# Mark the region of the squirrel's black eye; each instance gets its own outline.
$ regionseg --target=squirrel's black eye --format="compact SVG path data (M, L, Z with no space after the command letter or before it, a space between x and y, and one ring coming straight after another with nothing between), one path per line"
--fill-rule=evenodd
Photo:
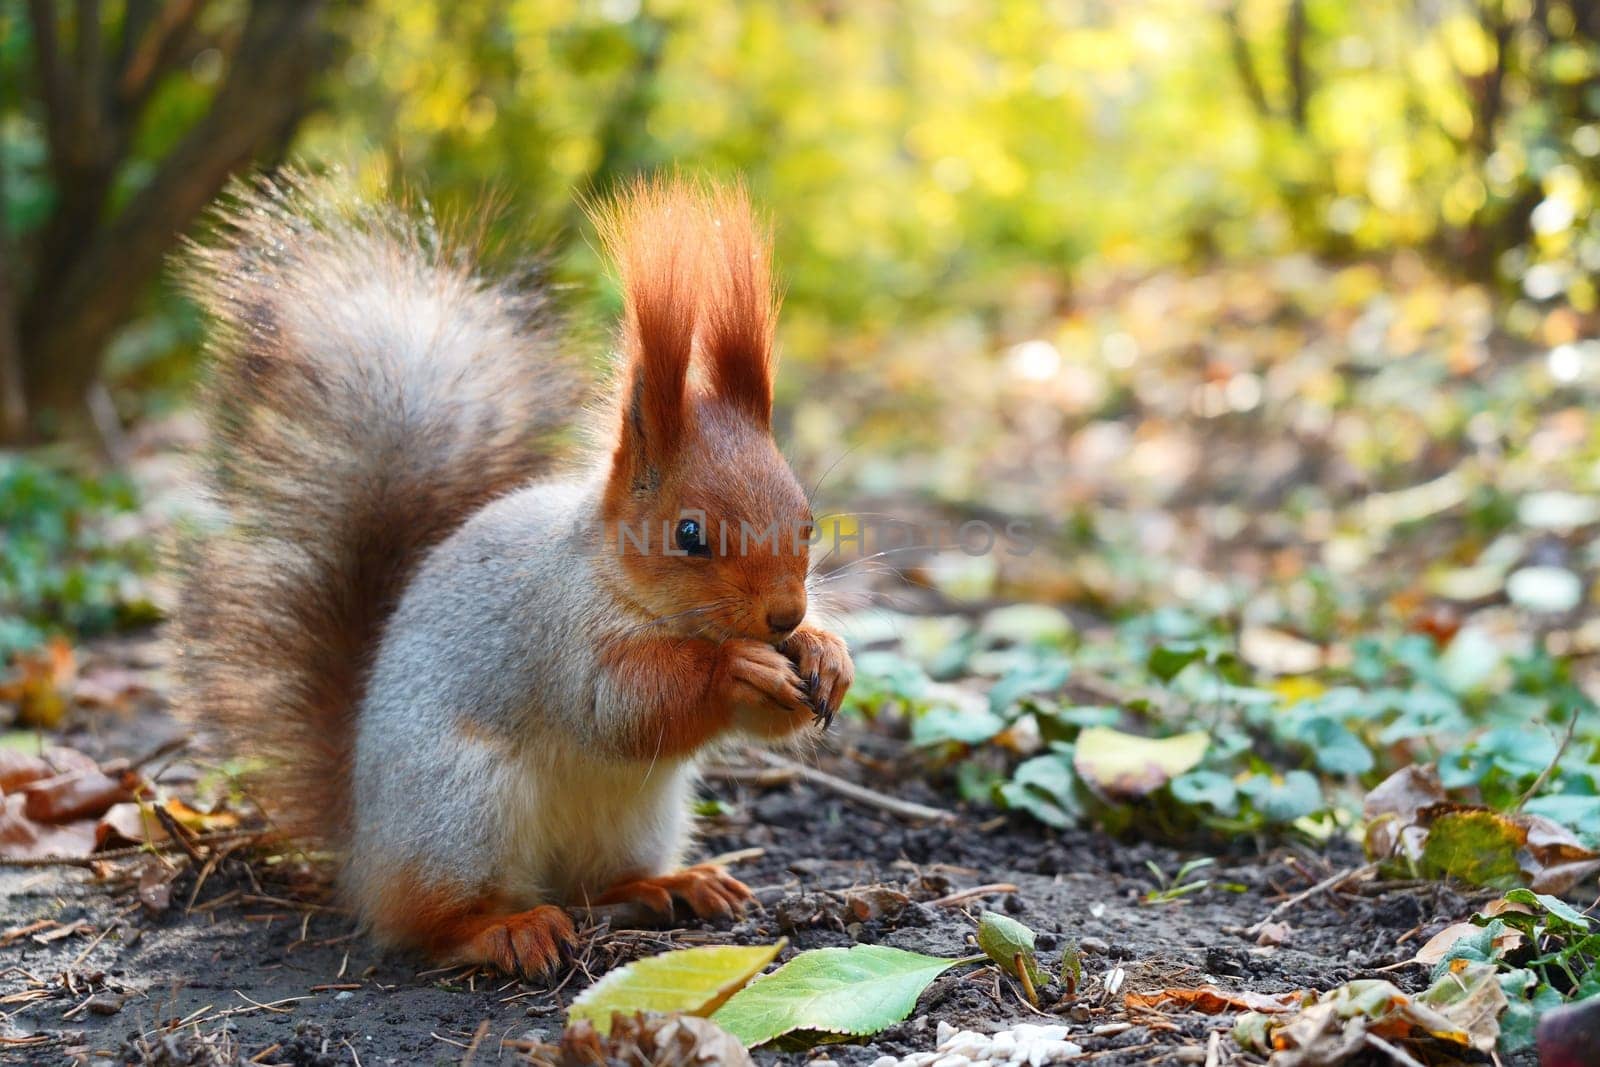
M699 522L693 519L683 519L677 525L675 532L676 547L681 551L693 556L709 556L710 551Z

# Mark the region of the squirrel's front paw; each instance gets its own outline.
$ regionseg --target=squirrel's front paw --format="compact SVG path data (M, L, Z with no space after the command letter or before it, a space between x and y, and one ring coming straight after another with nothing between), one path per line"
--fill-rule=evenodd
M790 732L811 716L812 710L795 665L786 655L767 644L745 639L730 639L721 645L719 668L723 696L735 710L738 725L761 734L780 734Z
M825 729L831 724L854 677L853 663L844 640L834 633L805 624L797 630L781 645L782 650L795 664L807 690L812 710Z
M455 962L487 965L509 975L532 979L547 976L556 969L576 937L571 918L559 907L543 905L527 911L505 915L485 916L465 924L460 942L446 955Z

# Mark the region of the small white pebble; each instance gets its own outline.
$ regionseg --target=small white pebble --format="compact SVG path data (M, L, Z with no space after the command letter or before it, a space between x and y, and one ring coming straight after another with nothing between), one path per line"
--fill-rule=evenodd
M973 1040L958 1034L950 1043L940 1046L939 1051L945 1053L954 1054L977 1060L986 1060L990 1058L990 1043L985 1039Z
M886 1057L874 1062L870 1067L1033 1067L1068 1062L1082 1055L1082 1047L1064 1039L1070 1028L1063 1025L1018 1024L1011 1029L988 1035L968 1030L960 1030L942 1021L938 1026L940 1041L933 1052L916 1053L896 1060Z

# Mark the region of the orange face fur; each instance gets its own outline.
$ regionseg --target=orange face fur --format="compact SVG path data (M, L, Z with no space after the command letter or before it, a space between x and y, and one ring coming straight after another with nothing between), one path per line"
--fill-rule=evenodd
M634 602L674 632L724 639L736 636L777 643L799 625L805 614L811 514L805 495L771 440L774 298L767 243L741 190L702 190L681 182L638 184L596 217L603 239L619 268L627 307L618 403L620 431L603 505L606 547L617 556Z

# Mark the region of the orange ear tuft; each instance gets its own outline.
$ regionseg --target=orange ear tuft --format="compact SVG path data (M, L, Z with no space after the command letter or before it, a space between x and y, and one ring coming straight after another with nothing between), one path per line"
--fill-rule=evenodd
M618 271L626 306L622 345L625 359L624 448L634 447L633 459L654 466L668 461L680 437L687 414L686 386L704 277L704 209L701 195L682 179L640 179L606 203L589 207L605 250Z
M713 391L766 426L770 420L772 397L773 348L777 306L772 280L769 230L755 216L742 184L714 190L708 198L710 261L707 270L711 294L702 341Z

